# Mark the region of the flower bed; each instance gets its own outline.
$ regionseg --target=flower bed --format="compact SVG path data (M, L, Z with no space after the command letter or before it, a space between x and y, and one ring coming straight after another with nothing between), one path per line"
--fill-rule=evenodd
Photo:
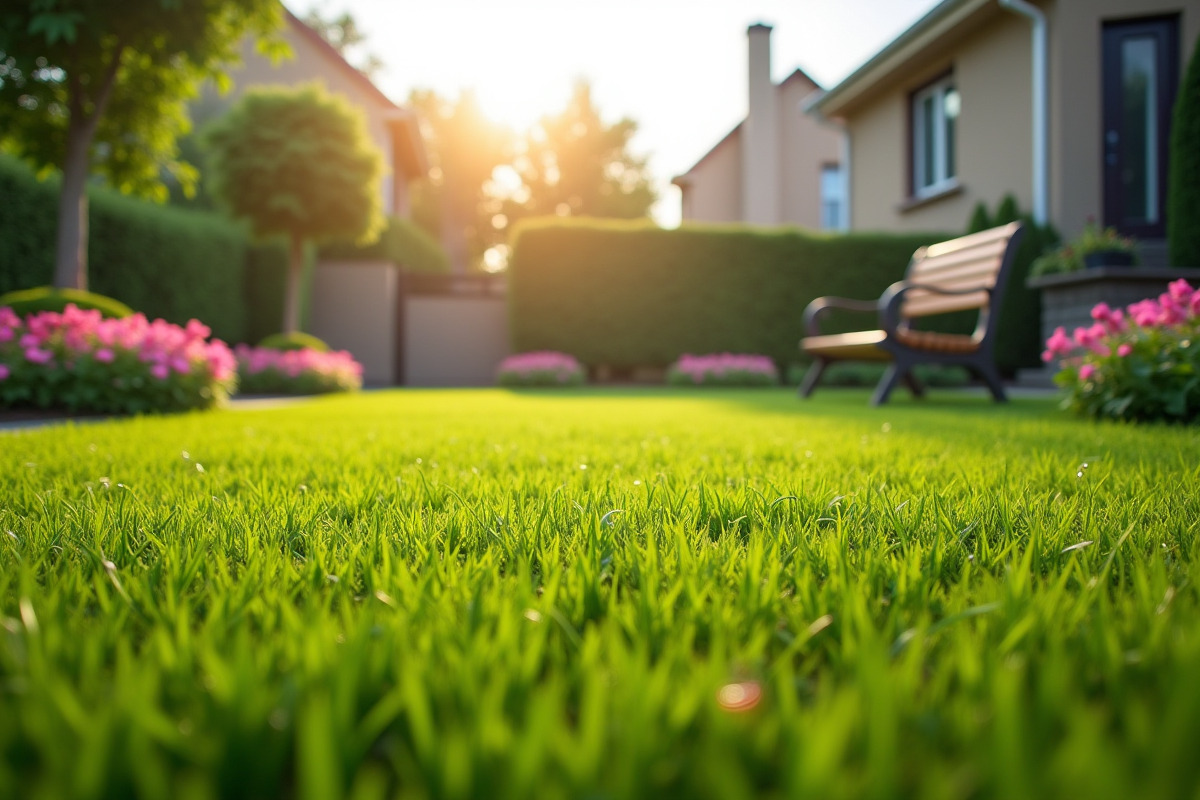
M773 386L779 384L779 374L774 362L768 357L760 355L722 353L696 356L685 354L668 368L667 381L669 385L688 386L702 385L709 386Z
M1093 326L1076 328L1071 336L1060 326L1047 341L1043 359L1048 362L1061 358L1062 369L1054 379L1068 391L1065 406L1088 416L1121 419L1160 419L1192 421L1200 414L1200 294L1184 279L1176 280L1156 299L1147 299L1129 305L1125 311L1100 303L1092 309Z
M60 408L72 412L129 413L207 408L224 402L235 386L234 357L221 340L209 340L210 328L193 319L184 328L159 319L150 322L141 313L118 319L104 319L98 310L83 310L69 303L62 313L46 311L20 316L9 307L0 307L0 407Z
M536 351L514 355L506 358L498 366L496 376L499 385L510 387L563 386L579 386L585 382L584 368L572 355L554 351Z
M238 369L240 390L244 393L289 394L314 394L334 392L356 391L362 387L362 366L346 351L323 352L310 348L283 350L239 344L234 350Z

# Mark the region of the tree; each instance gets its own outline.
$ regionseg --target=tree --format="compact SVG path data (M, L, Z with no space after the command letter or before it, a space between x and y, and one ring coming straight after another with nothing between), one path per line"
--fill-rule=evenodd
M350 12L344 12L331 19L326 19L314 8L304 17L303 22L315 31L355 68L369 77L374 77L385 64L375 53L367 51L354 58L356 51L361 51L366 41L366 36L359 28Z
M160 179L164 165L184 186L194 184L195 170L177 159L176 138L189 129L186 105L205 79L228 85L224 66L236 61L241 38L249 32L260 36L260 49L274 56L286 52L286 44L270 34L282 25L282 8L276 0L123 0L119 4L88 0L41 0L6 4L0 14L0 144L45 173L56 166L62 173L55 261L55 286L87 289L87 180L94 170L121 191L165 199L167 192Z
M1168 242L1171 263L1181 266L1200 265L1200 39L1198 39L1175 103L1171 139L1167 210Z
M305 242L349 238L369 243L385 226L381 208L382 157L369 139L363 116L343 99L328 93L316 84L301 87L251 90L205 134L209 153L208 176L213 194L234 216L248 220L255 235L261 238L282 235L288 239L290 256L284 307L284 332L300 330L300 290Z
M414 195L414 216L427 226L437 220L444 245L455 269L462 270L469 264L476 263L486 248L502 235L491 221L496 211L486 189L497 168L512 160L515 138L511 130L488 120L483 114L473 93L464 91L455 101L449 101L428 90L414 90L410 95L409 104L418 116L431 161L429 184Z
M526 192L505 205L507 218L536 215L588 216L632 219L647 216L656 198L646 167L646 159L634 156L629 150L630 142L638 127L627 117L611 125L605 123L593 102L589 83L580 80L576 85L567 107L560 115L543 118L525 138L524 154L514 163Z

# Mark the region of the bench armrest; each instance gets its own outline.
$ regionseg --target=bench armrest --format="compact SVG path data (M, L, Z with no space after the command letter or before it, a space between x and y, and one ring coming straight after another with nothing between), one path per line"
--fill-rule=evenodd
M889 286L878 301L879 319L881 329L891 334L896 331L901 321L900 312L905 293L914 289L942 295L966 295L986 292L990 297L994 291L994 287L974 287L962 289L952 289L929 284L911 283L904 281L899 281Z
M810 302L804 313L805 332L807 336L815 336L820 335L819 318L827 310L833 308L858 312L876 312L879 307L878 301L867 301L831 296L817 298Z

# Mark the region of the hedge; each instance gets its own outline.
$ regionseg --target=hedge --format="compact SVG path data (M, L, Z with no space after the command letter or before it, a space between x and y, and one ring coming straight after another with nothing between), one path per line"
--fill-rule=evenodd
M160 317L180 325L195 317L211 327L215 336L230 342L243 339L248 311L243 288L247 250L246 237L239 228L218 215L156 205L98 188L89 189L89 290L112 297L153 318ZM38 181L30 170L12 158L0 155L0 293L52 284L57 212L57 180Z
M375 242L363 247L348 241L336 241L322 245L319 249L320 259L337 260L380 260L393 262L402 266L408 272L433 273L444 273L450 271L449 259L441 244L415 223L410 220L390 217L386 228Z
M805 306L822 294L875 299L890 284L902 278L911 255L918 247L958 235L945 233L824 235L795 229L765 229L734 225L687 225L677 230L663 230L647 222L543 219L522 223L515 232L509 278L512 347L517 351L556 350L572 354L586 364L622 368L666 365L685 353L739 352L765 354L782 366L806 360L798 348ZM1025 308L1007 313L1018 318L1007 324L1002 320L999 361L1010 372L1030 355L1005 348L1003 332L1029 324ZM873 315L831 315L822 330L840 332L876 326ZM973 317L959 314L928 327L964 332L974 325Z

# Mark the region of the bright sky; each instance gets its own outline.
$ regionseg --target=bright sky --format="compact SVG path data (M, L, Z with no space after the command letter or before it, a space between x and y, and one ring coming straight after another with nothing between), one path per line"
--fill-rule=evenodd
M829 89L937 4L937 0L431 0L285 0L287 6L301 18L314 7L327 19L348 10L368 38L367 47L385 62L376 84L395 101L403 103L412 88L429 88L451 98L467 87L474 89L486 114L522 132L541 116L563 110L576 77L590 80L595 101L606 121L629 117L640 125L632 150L646 156L661 197L653 213L660 223L671 227L680 221L679 194L669 179L685 171L746 115L746 26L760 21L772 25L773 77L778 82L798 67Z

